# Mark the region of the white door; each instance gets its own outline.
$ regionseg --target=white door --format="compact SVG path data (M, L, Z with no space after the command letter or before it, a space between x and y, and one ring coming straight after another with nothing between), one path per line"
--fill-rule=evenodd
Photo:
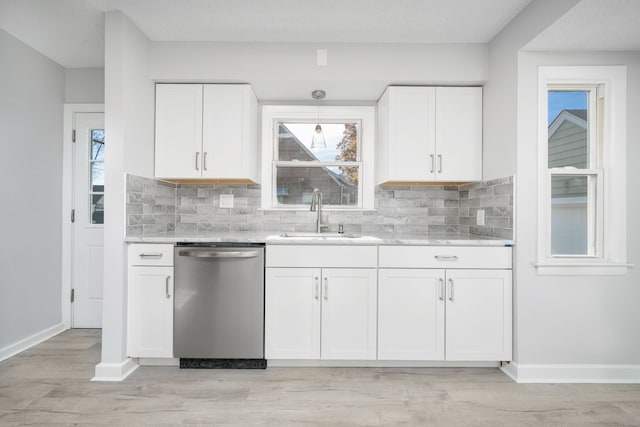
M446 270L447 287L446 316L446 359L461 361L482 361L511 360L512 352L512 270Z
M105 150L104 113L76 113L74 120L75 139L74 153L73 202L74 215L72 230L73 255L72 266L72 328L100 328L102 321L103 261L104 185L104 156Z
M482 179L482 88L478 87L438 87L436 91L436 149L437 153L435 165L437 181L478 181Z
M129 304L128 355L132 357L173 357L173 288L173 267L157 267L134 266L129 268Z
M445 311L444 290L445 270L439 269L380 269L378 289L378 360L444 360L445 328Z
M389 89L389 159L390 177L395 181L428 181L434 179L435 145L436 126L435 121L435 89L428 87L395 87Z
M321 350L321 359L339 359L376 360L377 288L376 269L323 268L322 273Z
M265 358L270 359L320 359L320 282L321 270L317 268L267 268L265 282Z
M202 140L203 84L157 84L156 89L155 171L155 177L181 179L196 178L201 178L203 165L202 146Z

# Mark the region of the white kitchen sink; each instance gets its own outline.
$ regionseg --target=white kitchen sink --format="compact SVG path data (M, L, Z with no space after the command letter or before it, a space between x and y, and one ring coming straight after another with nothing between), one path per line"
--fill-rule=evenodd
M286 232L279 235L279 237L290 238L362 238L362 236L357 234L349 233L341 233L323 232L319 233L315 232Z

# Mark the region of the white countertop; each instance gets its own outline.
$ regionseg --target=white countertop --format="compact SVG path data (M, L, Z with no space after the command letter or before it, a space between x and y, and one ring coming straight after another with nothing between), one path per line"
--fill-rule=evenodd
M235 233L220 233L191 235L185 234L176 235L175 233L160 233L152 236L138 237L125 237L125 243L169 243L173 244L179 242L229 242L279 244L316 245L320 244L361 245L419 245L442 246L513 246L513 240L501 239L487 237L450 233L426 234L366 234L359 237L317 236L304 236L282 237L283 233L273 232L239 232Z

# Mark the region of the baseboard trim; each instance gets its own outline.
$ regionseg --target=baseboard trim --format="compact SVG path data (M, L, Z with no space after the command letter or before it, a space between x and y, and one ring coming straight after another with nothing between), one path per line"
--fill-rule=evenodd
M125 379L140 366L135 359L128 358L118 363L99 363L95 368L95 375L90 381L119 382Z
M139 358L138 361L139 365L144 366L171 366L180 367L180 358Z
M525 364L520 364L512 362L508 364L503 364L500 369L515 381L519 383L605 383L636 384L640 383L640 365L614 365L592 364L578 364L574 365L564 364L543 365Z
M0 361L5 360L22 352L50 338L51 338L68 329L63 322L62 322L55 325L7 346L0 350Z
M433 367L446 368L494 368L499 367L499 362L492 362L490 361L482 362L442 361L395 361L381 360L326 360L304 359L268 359L267 364L268 367L376 367L383 368L387 367L392 368L429 368Z

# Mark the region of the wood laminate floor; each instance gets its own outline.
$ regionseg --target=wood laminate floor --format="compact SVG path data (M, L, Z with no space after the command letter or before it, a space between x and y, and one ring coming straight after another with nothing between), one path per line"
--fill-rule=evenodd
M100 358L100 330L72 330L61 334L21 354L0 363L0 426L31 424L40 425L180 425L184 424L246 426L256 425L275 426L306 425L338 426L357 425L528 426L553 425L604 426L621 425L640 426L640 385L558 384L517 384L495 368L270 368L266 370L182 370L171 367L141 367L122 383L98 383L89 381Z

